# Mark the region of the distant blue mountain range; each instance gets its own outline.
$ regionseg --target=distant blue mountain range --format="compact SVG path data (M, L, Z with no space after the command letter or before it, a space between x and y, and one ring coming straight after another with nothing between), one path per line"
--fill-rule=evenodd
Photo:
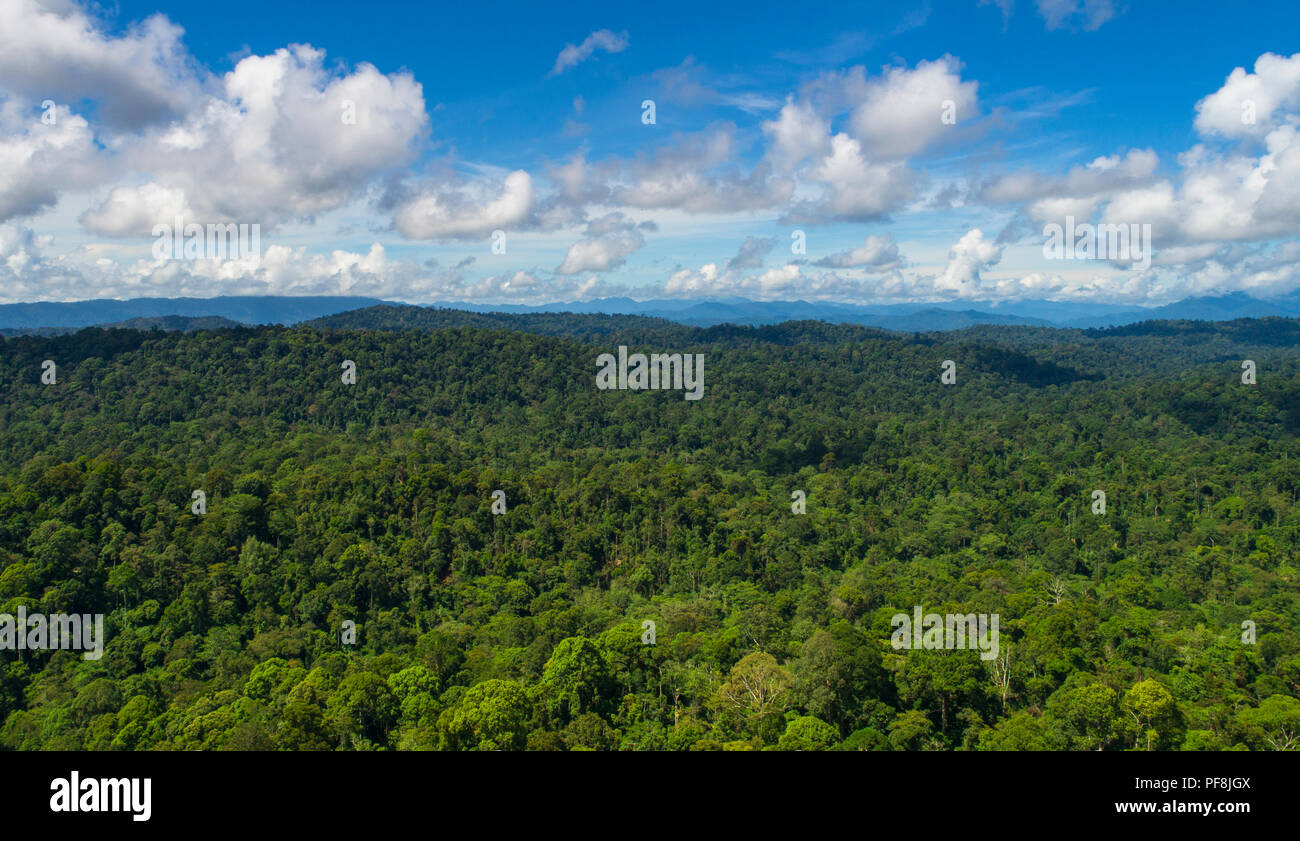
M812 319L860 324L897 330L912 331L959 329L976 324L1014 324L1085 328L1122 325L1152 319L1221 321L1272 316L1300 317L1300 292L1283 298L1257 299L1240 292L1226 295L1188 299L1159 307L1148 307L1048 301L986 302L973 301L879 305L861 305L819 302L757 302L741 298L698 300L652 300L639 302L629 298L610 298L581 302L557 303L535 307L512 305L484 305L459 302L440 302L437 306L481 312L599 312L652 316L699 326L708 326L721 323L763 324L802 319Z
M1052 326L1081 328L1115 326L1153 319L1222 321L1250 317L1300 317L1300 293L1273 299L1256 299L1241 292L1220 296L1192 298L1156 308L1044 301L994 302L950 302L885 305L866 305L797 301L752 301L744 298L636 301L629 298L608 298L582 302L560 302L538 306L473 304L462 302L435 302L435 306L479 312L563 312L644 315L701 327L724 323L755 325L794 320L822 320L834 323L844 322L901 331L916 332L959 329L979 324ZM0 304L0 329L8 334L52 328L75 328L173 316L188 318L222 318L245 324L292 324L393 301L363 297L234 296L209 298L153 298Z
M90 300L71 302L40 302L0 305L0 328L17 329L33 329L45 327L84 327L126 321L131 319L170 316L195 317L219 317L246 324L291 324L386 302L374 298L348 297L229 296L209 298L142 298L123 300Z

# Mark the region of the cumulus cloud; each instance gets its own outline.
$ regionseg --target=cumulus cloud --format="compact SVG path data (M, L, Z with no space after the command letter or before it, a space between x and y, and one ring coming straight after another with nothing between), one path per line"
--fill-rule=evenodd
M155 223L171 223L178 212L194 222L228 221L257 222L267 226L339 207L362 192L375 177L410 162L429 123L419 85L408 75L385 76L364 63L345 76L324 71L321 51L300 45L265 56L249 56L205 92L190 88L184 112L165 124L145 125L130 135L115 135L106 127L103 103L95 111L96 127L64 104L38 112L19 99L7 99L0 108L0 219L30 214L52 207L62 194L109 185L79 218L91 232L108 236L148 235ZM84 50L106 61L135 53L92 31L83 33ZM37 29L53 20L56 32L75 17L50 14L37 15ZM91 78L76 99L98 94ZM46 56L33 58L35 66L51 60Z
M863 301L879 299L886 283L880 279L867 280L845 276L833 271L810 272L805 264L788 263L757 273L742 274L730 269L721 271L715 262L694 269L684 268L675 271L662 286L641 291L653 297L742 296L756 300L836 300Z
M301 44L243 58L224 75L205 70L183 47L181 29L160 15L113 31L74 0L9 0L0 4L0 289L13 298L164 295L363 293L387 297L525 301L619 291L605 280L626 264L655 226L628 216L651 209L811 224L877 221L961 204L963 218L985 211L1001 232L994 240L964 220L946 260L909 268L891 234L872 234L856 247L815 260L769 264L775 239L756 235L696 268L676 267L655 293L877 299L1050 297L1140 300L1213 291L1290 291L1300 286L1296 254L1274 240L1300 237L1300 56L1261 55L1195 104L1196 145L1162 161L1151 149L1125 149L1056 171L1019 170L983 177L973 167L962 180L942 171L929 183L925 156L999 121L981 117L978 85L952 56L868 72L861 66L819 75L783 97L745 90L747 77L711 75L691 59L651 75L681 105L729 106L768 117L738 127L728 122L673 136L633 157L593 156L587 146L535 169L458 163L454 151L428 166L418 162L432 133L422 87L411 75L327 62L324 52ZM301 222L309 232L320 215L360 209L370 218L329 219L330 232L391 229L409 240L481 240L496 230L562 232L567 250L554 270L519 264L485 278L469 259L450 265L394 259L381 242L354 250L275 242L277 227ZM1015 273L1003 269L1003 249L1068 216L1082 222L1151 223L1156 251L1149 269L1118 273L1103 263ZM128 240L180 215L187 222L261 222L267 248L260 261L157 261ZM1106 0L1037 0L1049 28L1096 28L1116 13ZM49 238L23 227L51 211L78 216L86 231L111 239L53 250ZM562 74L598 53L626 50L627 34L601 30L560 52L551 73ZM55 98L54 121L40 121L40 101ZM941 120L948 100L956 108L956 127ZM572 101L573 117L592 111L580 96Z
M1001 176L981 186L976 193L978 199L995 203L1011 203L1039 199L1086 199L1094 201L1122 190L1136 187L1150 182L1158 165L1158 157L1153 150L1131 150L1124 155L1102 156L1085 165L1073 167L1065 176L1056 177L1031 171L1022 171Z
M80 219L91 231L110 236L129 236L151 232L157 223L172 224L178 216L188 223L197 216L187 202L184 190L178 187L166 187L151 181L145 185L113 188L103 202L83 213Z
M1234 244L1300 236L1300 54L1286 58L1266 53L1256 60L1252 74L1239 67L1230 73L1221 87L1197 102L1194 126L1204 140L1177 156L1177 168L1162 174L1155 152L1141 149L1100 157L1059 177L1024 170L994 178L974 190L979 201L1020 205L1018 212L1029 224L1062 223L1067 215L1079 222L1150 225L1156 267L1187 268L1184 285L1190 292L1196 283L1213 281L1219 290L1233 288L1235 273L1245 270L1222 261L1225 248ZM1024 233L1024 225L1012 222L997 241L1009 241ZM1257 272L1249 288L1255 288L1266 275ZM1148 285L1152 295L1169 287ZM1160 284L1169 281L1157 269ZM1241 119L1252 112L1256 122Z
M348 71L324 66L324 52L302 44L244 58L226 75L211 74L183 49L181 29L159 14L114 33L73 0L10 0L0 5L0 161L0 220L49 208L65 193L99 189L80 221L94 233L108 236L147 235L156 222L171 223L179 210L196 222L258 222L268 227L339 207L361 194L375 178L411 163L429 129L421 87L409 73L384 74L365 62ZM54 101L53 121L38 121L36 107ZM84 102L94 103L82 113L73 113Z
M479 180L468 184L446 184L434 186L420 193L397 209L394 219L396 227L404 236L414 239L430 239L481 238L498 229L508 229L525 221L533 207L536 196L531 176L525 170L510 172L499 184Z
M793 221L830 221L834 219L854 221L871 221L883 218L913 198L917 192L918 175L899 161L881 163L869 161L864 155L861 142L841 132L832 138L830 154L819 162L811 172L812 178L825 186L825 197L819 202L794 208L787 218Z
M787 98L775 117L760 124L766 148L760 161L748 168L739 161L735 126L725 122L693 135L681 135L650 153L618 166L610 196L614 203L641 208L670 208L696 212L738 212L778 208L787 222L813 223L883 219L915 198L923 177L909 165L909 159L933 146L954 130L942 120L946 102L951 102L962 120L978 115L977 83L960 79L961 64L949 55L934 61L921 61L915 68L895 67L869 78L862 67L827 75ZM717 98L693 79L694 65L688 61L674 71L683 76L674 89L674 96L717 102ZM590 190L583 164L576 159L559 172L566 195L576 196ZM846 116L849 130L831 133L835 118Z
M861 100L853 109L850 123L854 137L861 142L865 151L876 159L893 160L914 156L952 132L953 126L943 122L945 103L952 103L957 121L970 119L976 112L978 82L961 80L959 62L949 55L935 61L920 61L914 69L891 67L881 77L867 80L861 91Z
M101 31L99 24L73 3L54 0L6 0L0 6L0 90L39 102L49 98L66 105L90 98L98 103L98 119L115 132L127 132L174 119L187 111L201 84L201 75L195 71L181 43L182 30L161 15L153 15L116 38Z
M1256 61L1253 74L1240 67L1235 68L1219 90L1196 103L1195 129L1203 135L1231 138L1262 137L1283 125L1295 126L1297 121L1296 111L1300 109L1300 54L1284 57L1265 52Z
M471 277L465 270L469 263L463 260L449 267L392 258L380 242L358 252L340 249L314 254L306 246L266 245L259 259L195 260L162 260L154 258L147 248L134 250L138 257L110 259L100 246L84 246L66 254L52 254L50 239L13 223L0 224L0 302L100 298L162 297L210 297L214 295L361 295L414 302L463 301L538 303L563 297L609 294L611 290L592 277L543 279L534 272L515 270L483 278Z
M16 101L0 103L0 221L34 214L54 205L63 189L93 185L101 176L102 159L87 121L64 106L57 106L48 112L53 123L23 113Z
M566 201L577 204L597 204L605 202L609 198L610 188L609 181L614 169L613 164L593 165L588 163L585 151L579 151L572 156L568 162L550 168L548 174L552 181L558 185L561 195Z
M880 220L914 200L925 178L910 165L912 159L954 135L954 126L943 118L950 107L959 123L978 116L977 83L961 79L961 63L949 55L933 61L921 61L913 69L897 65L871 78L860 65L843 72L825 74L803 87L799 96L790 96L776 118L761 125L769 144L765 160L778 172L797 172L800 199L786 209L785 220L793 223ZM847 131L832 133L832 121L847 116Z
M778 119L762 123L762 129L772 139L768 156L784 169L793 169L807 159L824 156L830 149L830 124L828 119L816 113L810 101L797 102L790 98L781 109Z
M638 225L620 212L612 212L589 223L583 239L573 244L569 249L562 264L554 270L560 275L571 275L583 272L605 272L622 265L630 254L644 246L645 240Z
M1146 222L1152 224L1157 248L1191 244L1257 240L1300 235L1300 105L1300 101L1278 82L1281 62L1264 62L1263 57L1256 67L1272 66L1270 107L1264 116L1271 127L1258 139L1241 132L1225 150L1200 143L1180 155L1178 179L1164 179L1146 186L1120 192L1102 209L1101 216L1108 222ZM1220 90L1203 100L1198 113L1198 129L1216 137L1230 136L1224 103L1232 100L1243 84L1243 78L1235 71ZM1300 54L1291 58L1289 67L1300 67Z
M204 98L185 119L147 132L118 152L124 166L153 175L146 184L116 186L99 206L89 210L81 219L90 229L102 234L148 233L153 221L171 223L171 216L158 215L181 205L204 221L258 222L269 225L342 206L378 175L411 162L428 125L421 88L409 74L385 75L366 63L343 77L325 71L323 51L297 44L266 56L246 56L223 78L220 94ZM132 226L116 217L117 210L127 211Z
M901 262L897 245L892 234L869 235L863 245L849 251L837 253L816 261L815 265L836 268L860 268L875 272L891 271L899 267Z
M648 156L639 157L620 177L623 182L613 190L612 197L615 202L640 208L673 208L693 212L728 212L769 208L788 200L794 189L793 181L772 175L767 166L760 164L747 173L722 166L732 162L736 128L730 124L722 124L704 132L680 137Z
M601 29L591 33L579 45L567 44L558 55L550 75L558 75L591 57L598 49L611 53L620 53L628 47L628 36L627 32L615 33L607 29Z
M1004 247L985 238L981 229L971 229L949 250L948 263L943 272L934 280L934 290L945 297L970 298L980 297L981 292L981 272L997 264L1001 259Z
M775 239L771 237L748 237L741 245L736 255L727 262L727 271L746 268L758 268L762 266L766 255L775 247Z

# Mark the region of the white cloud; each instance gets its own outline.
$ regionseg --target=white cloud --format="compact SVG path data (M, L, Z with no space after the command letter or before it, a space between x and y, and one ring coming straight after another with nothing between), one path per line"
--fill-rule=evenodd
M892 234L887 233L883 235L869 235L863 245L849 251L834 254L817 261L815 265L837 268L861 268L876 272L892 271L900 266L901 262L897 245Z
M760 268L763 264L765 257L775 247L775 239L770 237L747 237L740 247L736 255L727 262L727 271L746 268Z
M1054 177L1030 171L1022 171L998 177L981 187L976 194L982 200L997 203L1008 203L1039 199L1055 200L1064 199L1085 199L1094 203L1104 196L1152 182L1159 158L1153 150L1139 148L1124 155L1102 156L1085 165L1073 167L1064 177Z
M765 160L777 171L798 173L797 203L786 210L785 221L795 222L865 221L884 218L915 198L923 177L908 165L910 159L954 135L955 127L943 120L950 103L959 124L978 116L977 83L960 79L961 63L949 55L934 61L921 61L915 68L891 67L878 77L868 77L861 66L839 73L828 73L803 87L800 97L789 97L776 119L761 124L769 143ZM831 134L832 121L847 112L849 131Z
M565 164L551 168L548 174L559 187L563 198L570 202L579 204L592 203L602 203L608 199L610 191L609 180L613 167L606 165L597 167L587 163L585 151L579 151Z
M100 205L87 211L79 218L91 231L110 236L128 236L151 232L157 223L173 224L177 217L184 219L186 225L197 216L187 202L184 190L178 187L166 187L153 182L138 186L114 188Z
M1295 254L1271 241L1300 237L1300 56L1260 55L1250 71L1239 67L1195 107L1198 144L1163 162L1149 149L1125 149L1058 172L1023 170L981 179L976 159L958 189L947 157L935 162L940 191L931 191L924 156L953 141L1000 128L999 112L984 120L976 84L953 56L868 74L863 67L822 74L783 99L753 88L753 76L709 73L690 59L646 78L673 87L676 104L731 107L771 116L677 135L637 156L592 158L588 146L538 170L458 162L453 150L430 169L416 166L431 130L422 88L409 73L382 73L368 64L336 68L319 49L298 45L240 59L229 73L214 75L184 51L181 29L160 15L113 32L74 0L0 0L0 294L17 298L349 292L399 298L534 300L615 290L602 277L625 266L653 228L628 218L639 209L655 209L682 229L724 226L735 253L702 254L699 269L679 268L655 290L668 294L917 299L1037 297L1143 300L1204 291L1288 291L1300 284ZM1021 249L983 238L991 223L1018 232L1067 216L1080 220L1151 224L1157 252L1148 271L1118 273L1108 264L1055 266L1048 272L1020 261ZM937 248L921 272L902 260L892 234L882 232L818 260L767 265L773 230L736 224L864 222L937 209L932 232L961 215L947 259ZM542 257L481 278L462 261L452 268L394 259L381 244L320 252L324 228L383 231L388 224L405 238L440 241L486 238L493 230L555 232ZM144 236L179 214L188 222L261 222L267 248L260 262L158 262L129 239L86 243L65 235L75 220L100 237ZM1096 28L1116 13L1104 0L1039 0L1048 27ZM561 52L551 72L564 72L601 51L625 50L627 34L601 30ZM49 96L59 102L55 124L41 123L39 102ZM594 116L606 106L577 97L571 113ZM59 230L61 250L55 252L50 238L17 225ZM955 103L958 126L942 123L944 100ZM1244 102L1252 103L1255 122L1242 121Z
M945 297L972 298L981 296L981 272L995 265L1001 260L1003 247L985 239L981 229L971 229L949 251L949 261L943 272L934 281L934 290Z
M365 63L343 77L325 71L323 52L298 45L270 55L245 57L222 79L216 93L196 96L188 113L171 124L149 127L112 143L103 176L132 182L116 184L80 217L88 229L105 236L148 235L155 223L171 223L176 212L185 212L188 222L237 221L273 227L288 220L340 207L363 191L377 176L410 162L428 128L420 86L407 74L386 76ZM77 186L71 177L51 181L62 191ZM91 141L83 137L79 146L89 149Z
M499 186L475 182L469 185L444 185L422 193L398 209L395 215L396 228L407 238L418 239L480 238L498 229L506 230L525 221L533 207L536 196L531 176L526 171L517 170L506 176Z
M832 271L810 273L800 263L788 263L757 273L743 274L730 266L721 271L716 263L708 263L697 269L682 268L674 272L662 286L642 288L637 291L648 297L664 297L741 296L756 300L870 300L879 296L884 281L878 278L867 280L848 277Z
M1195 129L1212 142L1197 144L1177 157L1178 169L1167 175L1158 174L1158 159L1152 150L1131 150L1125 154L1100 157L1059 177L1024 171L995 178L976 190L977 199L997 203L1023 203L1022 212L1031 221L1062 223L1065 217L1116 224L1150 224L1157 267L1177 267L1184 256L1203 281L1215 277L1224 264L1206 258L1226 245L1300 236L1300 53L1288 59L1265 53L1256 61L1253 75L1237 67L1219 89L1197 103ZM1242 102L1254 98L1256 124L1242 124Z
M533 272L516 270L485 278L470 278L464 270L466 260L450 268L393 259L381 243L373 243L363 252L336 249L324 254L310 252L305 246L265 245L259 260L159 260L150 255L148 246L126 250L141 255L134 259L108 259L100 247L83 247L65 255L49 254L50 238L37 236L29 229L10 223L0 225L0 303L13 301L151 297L210 297L216 295L361 295L416 302L442 301L511 301L536 304L561 296L578 297L589 294L609 294L610 289L592 278L542 280Z
M961 120L977 116L977 83L960 79L960 63L949 55L935 61L922 61L913 69L895 67L872 79L858 66L842 74L829 74L804 89L802 97L789 96L775 119L760 123L767 146L762 160L747 171L736 164L736 130L727 123L698 134L681 137L623 168L611 196L615 203L644 208L675 208L697 213L780 209L788 222L866 221L883 218L915 198L921 178L906 159L927 149L954 130L943 122L944 104L951 99ZM670 72L683 77L679 93L689 99L716 101L717 97L691 79L696 67L689 60ZM585 182L576 168L560 172L566 195L576 195ZM848 111L851 132L831 133L832 117Z
M83 117L71 113L66 106L59 106L50 112L54 122L49 124L40 118L41 112L23 114L18 103L11 101L0 104L0 221L35 214L55 204L62 190L90 185L101 177L102 160L88 123Z
M558 75L591 57L598 49L612 53L620 53L628 47L628 37L626 32L615 33L607 29L600 29L592 33L578 45L568 44L559 52L550 75Z
M664 285L664 293L671 296L689 297L731 289L731 279L722 284L717 283L722 275L715 263L708 263L697 270L681 269L673 273Z
M790 216L792 220L808 219L815 220L820 216L857 221L868 221L882 218L914 197L917 189L917 175L900 162L872 163L865 158L859 141L842 133L832 137L832 151L811 171L811 177L826 186L826 197L821 203L813 207L793 210Z
M894 160L914 156L953 132L954 126L943 122L945 103L950 101L955 107L955 116L958 124L976 116L978 83L960 79L960 62L948 55L936 61L920 61L914 69L893 66L883 76L867 80L860 94L861 100L853 109L850 122L853 136L862 142L863 148L873 159Z
M563 262L555 271L560 275L571 275L583 272L605 272L622 265L627 256L644 246L645 240L636 223L630 220L621 212L612 212L588 224L585 237L570 247Z
M93 98L98 104L98 119L114 130L126 132L172 119L185 112L196 94L201 80L192 70L181 41L182 30L159 14L129 28L120 38L102 33L97 23L73 3L32 0L6 0L0 4L0 89L37 102L50 98L62 104Z
M1234 68L1219 90L1196 103L1195 127L1202 135L1235 138L1251 136L1262 137L1279 126L1296 124L1296 111L1300 106L1300 52L1287 58L1266 52L1256 60L1253 74L1240 67Z
M1152 223L1156 248L1197 243L1256 240L1300 235L1300 133L1288 125L1271 131L1264 139L1264 153L1256 157L1237 152L1217 153L1198 145L1179 158L1182 165L1179 182L1165 180L1144 188L1120 192L1100 211L1105 222Z
M789 179L773 176L767 166L760 164L747 173L723 165L732 162L735 126L723 124L702 133L676 138L674 142L660 148L651 156L638 159L620 178L623 182L612 191L615 202L640 208L676 208L694 213L743 211L771 208L789 199L795 186Z
M762 122L762 129L773 140L768 154L779 167L793 169L807 159L824 156L829 150L829 120L818 115L810 102L796 102L790 97L782 108L777 120Z

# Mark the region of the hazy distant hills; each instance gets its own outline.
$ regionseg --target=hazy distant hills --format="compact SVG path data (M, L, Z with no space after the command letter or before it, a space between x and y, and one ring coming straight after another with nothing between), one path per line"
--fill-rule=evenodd
M1152 319L1223 321L1241 318L1290 317L1300 317L1300 292L1284 298L1268 300L1256 299L1239 292L1221 296L1194 298L1163 306L1139 311L1139 317L1128 317L1115 322L1104 319L1081 319L1065 322L1062 326L1101 327Z
M731 323L754 325L813 319L878 327L891 330L917 332L960 329L978 324L1074 327L1108 327L1154 319L1227 321L1239 318L1300 317L1300 293L1269 300L1257 299L1240 292L1226 295L1194 298L1158 307L1030 300L1013 302L973 301L877 305L860 305L825 302L758 302L745 299L635 301L629 298L609 298L583 302L556 303L533 307L514 305L483 305L460 302L440 302L438 306L478 312L538 312L613 313L657 317L697 326Z
M1047 326L1053 324L1050 320L1034 316L974 309L968 302L958 306L941 304L865 305L797 301L761 302L738 298L713 300L653 300L639 302L629 298L608 298L582 302L564 302L533 307L514 305L483 305L460 302L440 302L437 306L460 310L509 313L548 312L599 313L642 316L665 319L687 325L704 327L727 323L754 326L804 320L820 320L835 323L848 323L909 332L959 329L977 324L1014 324Z
M106 329L114 329L160 330L188 332L245 326L238 322L227 318L216 316L191 317L170 315L166 316L132 318L121 321L90 325ZM0 328L0 335L28 335L51 336L72 333L84 328L80 326L47 326L33 329L11 328Z
M330 317L381 305L402 306L401 312L388 312L389 326L489 326L474 319L474 314L510 316L551 313L570 313L593 316L583 327L593 337L661 324L625 322L613 323L596 316L614 315L666 321L697 327L731 324L757 326L799 320L814 320L861 325L906 333L957 330L979 325L1005 325L1098 328L1125 325L1153 319L1223 321L1241 318L1300 317L1300 293L1273 299L1256 299L1241 292L1226 295L1195 298L1157 307L1040 301L999 302L973 301L883 305L859 305L828 302L784 301L755 301L739 298L701 300L608 298L582 302L564 302L535 306L441 302L424 308L435 315L420 317L417 307L365 297L232 296L209 298L153 298L0 304L0 335L55 334L90 326L119 326L143 329L192 330L244 324L293 324L321 320L321 326L343 326ZM509 318L490 319L492 326L510 327ZM528 330L545 329L545 323L533 321ZM571 331L575 322L567 321L566 332Z
M91 300L72 302L38 302L0 305L0 329L31 331L49 327L82 327L122 323L132 319L177 316L192 318L219 317L243 324L291 324L352 309L357 309L383 303L380 299L356 297L225 296L210 298L143 298L124 300Z

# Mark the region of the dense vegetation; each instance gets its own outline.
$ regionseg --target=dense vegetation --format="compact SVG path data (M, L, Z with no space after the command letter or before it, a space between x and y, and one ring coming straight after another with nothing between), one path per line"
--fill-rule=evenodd
M1300 324L1278 319L1222 324L1154 323L1104 331L988 327L915 337L820 323L698 329L644 319L394 312L378 307L304 326L175 333L90 329L66 336L9 338L0 347L0 612L106 613L108 645L97 662L72 651L0 651L0 747L14 749L1215 749L1300 747L1300 451ZM705 397L595 389L595 357L621 342L637 350L705 353ZM894 651L889 617L919 604L927 611L1000 614L1002 658L985 662L973 651ZM940 385L941 360L957 362L957 385ZM1241 360L1258 363L1258 385L1241 384ZM57 362L58 383L39 384L44 359ZM357 384L340 382L342 360L357 361ZM192 490L207 493L207 514L190 513ZM1106 515L1089 511L1093 489L1106 491ZM791 513L792 491L807 492L807 514ZM643 621L656 622L656 644L642 644ZM340 641L344 621L357 623L356 644ZM495 489L506 492L507 512L492 514ZM1255 622L1256 642L1243 642L1244 621Z

